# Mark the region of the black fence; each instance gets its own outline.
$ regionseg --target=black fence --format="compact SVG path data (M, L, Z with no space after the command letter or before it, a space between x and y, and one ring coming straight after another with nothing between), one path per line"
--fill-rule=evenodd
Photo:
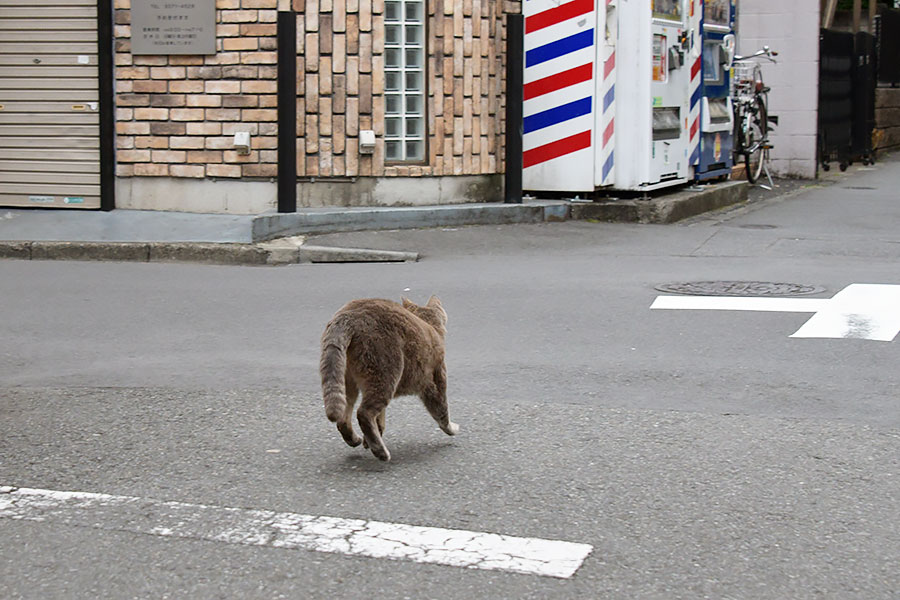
M872 136L874 121L876 74L875 61L875 37L867 33L851 33L822 29L820 35L818 138L818 160L824 169L829 170L831 161L838 161L842 171L854 160L861 160L865 163L873 161Z
M876 62L876 37L870 34L862 32L855 35L855 57L852 71L853 85L853 120L851 130L851 159L859 158L865 163L874 162L874 154L872 140L872 136L875 124L876 82L877 75Z
M882 10L876 19L878 42L877 54L878 58L878 81L893 86L900 84L900 10Z

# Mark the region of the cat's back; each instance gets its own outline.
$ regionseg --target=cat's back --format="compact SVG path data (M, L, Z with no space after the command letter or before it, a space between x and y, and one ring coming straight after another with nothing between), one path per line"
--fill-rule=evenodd
M389 331L404 331L411 328L416 329L418 319L401 305L390 300L370 298L350 301L337 312L329 324L329 327L338 327L349 330L356 335L371 333L385 333Z

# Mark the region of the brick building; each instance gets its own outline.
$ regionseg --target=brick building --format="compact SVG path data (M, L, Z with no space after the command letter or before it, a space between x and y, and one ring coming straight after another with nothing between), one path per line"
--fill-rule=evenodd
M43 127L37 135L55 158L43 167L35 165L0 197L0 204L120 208L214 212L257 213L275 209L278 171L278 11L293 10L296 20L296 74L298 204L302 206L406 204L499 200L502 185L505 12L519 12L519 3L476 0L170 0L155 4L176 12L215 1L215 54L143 54L132 47L137 35L148 36L133 25L132 0L41 0L38 6L22 9L0 7L0 29L19 29L20 47L6 50L24 58L18 75L27 73L35 90L17 90L16 116L21 123ZM249 134L249 153L236 145L236 133ZM29 132L20 128L17 145L29 148ZM63 66L67 80L58 79L62 71L39 68L51 62ZM64 92L74 86L81 90L77 115L73 96ZM44 112L29 112L29 101L45 103ZM28 41L58 40L51 50ZM43 172L53 185L36 181L34 171ZM67 136L83 148L76 154L66 143ZM44 58L27 63L29 52ZM375 144L367 148L367 136L374 133Z

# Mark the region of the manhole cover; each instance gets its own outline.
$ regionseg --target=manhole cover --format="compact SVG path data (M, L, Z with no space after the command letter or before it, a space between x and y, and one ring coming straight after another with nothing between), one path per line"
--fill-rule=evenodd
M816 294L825 291L823 287L790 283L785 283L750 281L699 281L697 282L673 283L658 285L655 289L664 292L689 295L729 296L744 296L757 297L776 296L780 297L791 296L802 296Z

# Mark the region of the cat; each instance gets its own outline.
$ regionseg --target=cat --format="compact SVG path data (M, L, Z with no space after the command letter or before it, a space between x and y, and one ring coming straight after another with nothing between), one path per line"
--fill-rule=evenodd
M355 447L362 443L381 461L390 461L390 454L382 438L385 428L385 411L391 399L404 395L418 395L443 432L451 436L458 434L459 426L450 421L446 395L447 377L445 363L445 342L447 314L438 298L434 296L422 307L403 297L401 303L380 299L363 299L350 301L336 313L326 326L322 337L320 371L326 416L337 428L348 445ZM363 397L356 415L364 438L356 435L351 422L354 405L360 391Z

